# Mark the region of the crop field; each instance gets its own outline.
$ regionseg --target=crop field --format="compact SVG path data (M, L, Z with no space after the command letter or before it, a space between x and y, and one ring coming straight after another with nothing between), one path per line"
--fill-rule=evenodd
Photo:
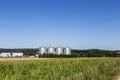
M52 59L41 59L29 60L31 59L25 60L9 60L9 59L5 61L1 59L0 64L0 80L115 80L115 77L118 76L118 75L120 71L120 58L58 58L54 59L50 58Z

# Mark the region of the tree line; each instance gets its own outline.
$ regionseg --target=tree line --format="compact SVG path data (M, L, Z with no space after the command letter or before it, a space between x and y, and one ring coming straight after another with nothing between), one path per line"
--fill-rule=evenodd
M44 57L55 58L60 58L65 57L66 58L79 57L120 57L120 51L115 51L103 50L95 49L92 49L88 50L72 50L71 54L70 55L60 54L61 55L53 54L47 54L39 55L39 57L44 58Z

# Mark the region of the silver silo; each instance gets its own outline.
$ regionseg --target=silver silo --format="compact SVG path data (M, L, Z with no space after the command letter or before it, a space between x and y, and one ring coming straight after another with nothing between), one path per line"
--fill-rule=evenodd
M71 54L71 48L69 47L65 47L64 50L64 54L68 55Z
M56 54L63 54L63 48L61 47L57 47L56 50Z
M48 51L47 49L48 54L52 54L50 53L54 54L55 52L55 48L51 46L52 47L48 47Z
M46 55L47 51L46 53L47 48L45 46L41 46L39 49L39 54L44 54L45 53Z

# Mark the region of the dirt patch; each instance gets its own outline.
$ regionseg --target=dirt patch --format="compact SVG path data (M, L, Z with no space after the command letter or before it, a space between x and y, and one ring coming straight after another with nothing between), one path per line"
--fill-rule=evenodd
M120 76L118 76L116 80L120 80Z
M0 61L11 61L24 60L44 60L49 58L0 58Z

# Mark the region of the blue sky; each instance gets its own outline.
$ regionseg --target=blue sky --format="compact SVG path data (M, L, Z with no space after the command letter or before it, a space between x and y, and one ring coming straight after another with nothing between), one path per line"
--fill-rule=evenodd
M63 44L68 45L76 49L90 49L92 48L113 50L116 49L120 49L120 0L0 0L0 47L3 48L33 48L31 47L36 48L43 44L48 44L59 45L57 44L65 45Z

